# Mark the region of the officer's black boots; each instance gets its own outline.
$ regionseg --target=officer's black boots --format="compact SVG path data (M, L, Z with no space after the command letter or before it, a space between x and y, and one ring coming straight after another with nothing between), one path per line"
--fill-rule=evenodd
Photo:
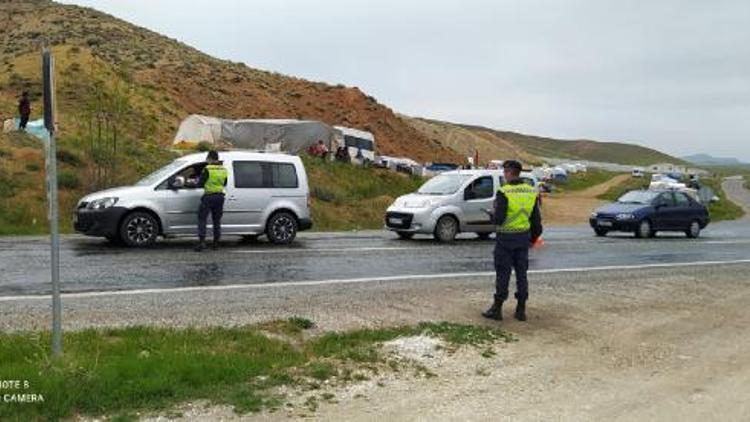
M526 321L526 315L525 311L526 307L526 301L524 300L518 300L518 301L515 313L515 319L519 320L520 321Z
M482 316L489 319L498 320L502 320L502 307L503 301L501 300L495 299L492 305L489 309L482 313Z
M206 249L206 244L204 240L200 240L198 244L195 246L194 250L197 252L201 252Z

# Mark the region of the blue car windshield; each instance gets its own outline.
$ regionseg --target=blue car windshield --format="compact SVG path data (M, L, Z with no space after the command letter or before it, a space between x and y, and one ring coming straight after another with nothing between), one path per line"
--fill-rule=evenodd
M660 194L659 192L647 191L631 191L620 197L617 201L618 203L631 204L642 204L646 205L651 204L654 199Z

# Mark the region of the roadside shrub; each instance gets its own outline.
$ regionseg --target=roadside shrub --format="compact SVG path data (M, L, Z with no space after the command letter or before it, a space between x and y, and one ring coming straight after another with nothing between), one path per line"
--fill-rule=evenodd
M325 202L333 202L337 200L335 193L324 188L320 187L313 187L312 191L312 195L319 200Z
M197 146L197 150L201 152L206 152L210 151L214 149L214 145L210 142L202 141Z
M68 164L75 167L80 167L82 162L80 157L75 153L69 150L63 149L58 149L56 155L58 160L63 163Z
M41 168L41 166L37 163L27 163L25 167L27 171L34 172L38 172Z
M69 170L63 170L58 173L58 187L64 189L71 189L69 190L77 189L80 185L80 181L78 176L76 172Z

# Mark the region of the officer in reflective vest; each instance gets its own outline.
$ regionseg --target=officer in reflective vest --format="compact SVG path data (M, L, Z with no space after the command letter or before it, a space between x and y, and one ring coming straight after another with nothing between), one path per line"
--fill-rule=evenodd
M506 183L498 190L495 201L494 219L496 226L496 243L494 253L494 261L496 272L496 291L492 306L482 314L486 318L502 320L502 306L509 294L509 283L512 270L515 270L517 285L516 293L517 305L514 317L521 322L526 320L525 306L528 296L528 283L527 276L529 247L542 235L542 227L537 190L520 179L522 165L517 161L511 160L503 163L504 175Z
M225 197L224 189L227 183L227 171L220 162L218 152L209 150L207 158L207 164L202 173L197 186L203 186L204 190L198 214L198 230L199 242L195 249L198 252L202 251L207 247L205 241L207 220L210 212L212 218L213 232L213 250L218 248L221 235L221 222Z

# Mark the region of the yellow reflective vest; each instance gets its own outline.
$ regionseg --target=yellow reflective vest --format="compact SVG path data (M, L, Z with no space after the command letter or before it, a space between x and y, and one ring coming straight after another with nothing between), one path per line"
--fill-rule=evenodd
M535 188L525 183L518 184L508 184L504 185L497 190L507 197L507 206L506 217L503 223L496 228L498 233L521 233L530 231L531 227L531 216L537 200L538 194Z
M209 194L224 193L224 188L227 178L227 170L221 165L215 165L211 164L206 166L205 169L208 173L208 177L204 185L204 193Z

